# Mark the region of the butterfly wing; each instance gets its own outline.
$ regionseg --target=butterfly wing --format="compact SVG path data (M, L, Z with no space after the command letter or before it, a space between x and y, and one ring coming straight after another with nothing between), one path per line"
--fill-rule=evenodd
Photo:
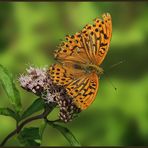
M90 63L92 63L96 65L100 65L104 59L108 51L112 34L112 23L110 14L102 14L103 20L98 18L96 19L95 20L93 25L86 25L83 30L76 34L71 36L66 36L67 41L61 43L58 48L55 52L55 58L60 61L70 61L77 62L85 64Z
M112 34L112 24L111 17L109 13L102 15L103 19L96 18L93 25L86 25L82 31L82 32L84 35L84 40L85 46L86 48L85 49L91 59L92 63L96 65L100 65L104 59L108 51Z
M73 100L77 107L81 109L82 110L86 109L94 100L96 96L98 89L98 77L95 73L87 74L86 75L84 71L74 68L72 65L67 66L60 64L55 64L49 68L49 74L53 82L58 85L62 85L66 90L69 95L73 98Z
M63 42L59 45L57 50L55 50L55 54L54 55L57 60L62 61L69 61L73 62L86 63L90 63L90 60L85 51L83 43L81 41L81 35L80 33L76 33L76 34L71 36L69 35L66 36L66 41Z
M98 89L98 76L94 73L92 73L86 76L83 76L77 79L73 82L66 86L66 89L69 95L72 96L74 102L78 108L81 108L81 110L87 109L92 103L95 99Z
M83 71L78 69L74 69L74 65L71 63L65 63L63 64L55 64L51 66L50 66L49 70L49 74L52 80L55 84L64 86L70 83L79 77L83 76L84 74L84 72Z

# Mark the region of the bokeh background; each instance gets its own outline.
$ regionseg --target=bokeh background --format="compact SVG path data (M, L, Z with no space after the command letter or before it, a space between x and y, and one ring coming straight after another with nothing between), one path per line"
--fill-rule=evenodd
M0 63L9 69L13 74L22 98L23 109L25 109L35 100L36 96L24 91L18 84L17 79L20 73L24 73L26 69L29 65L33 65L42 67L53 63L53 51L67 33L71 35L80 30L88 23L92 23L92 20L105 12L109 12L112 16L113 26L113 32L110 49L107 56L102 65L106 74L101 77L100 82L99 92L94 103L85 111L80 114L78 118L66 125L73 133L83 146L111 146L140 145L148 145L148 3L146 2L48 2L29 3L23 2L16 2L12 3L0 3ZM44 134L42 145L45 146L68 146L69 144L60 133L51 127L48 127ZM15 128L15 121L8 117L0 116L0 140L2 140L11 130ZM0 84L0 107L5 107L10 106L8 99ZM20 145L15 136L5 145L9 146ZM37 126L41 124L41 121L35 121L27 126ZM121 60L123 63L111 69L110 67L115 64L120 63ZM113 90L116 86L117 91Z

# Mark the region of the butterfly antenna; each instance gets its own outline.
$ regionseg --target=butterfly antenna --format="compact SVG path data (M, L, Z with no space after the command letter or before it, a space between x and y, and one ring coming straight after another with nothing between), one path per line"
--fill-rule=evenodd
M114 68L115 67L116 67L125 62L125 60L121 60L123 61L119 61L119 62L114 64L109 67L108 71Z
M105 72L104 75L107 81L110 82L111 85L114 89L116 93L117 91L117 89L111 80Z
M107 80L108 80L114 89L116 92L117 90L117 89L111 80L108 76L107 73L104 73L104 75L106 79ZM123 61L119 61L119 62L112 65L110 67L107 71L107 72L115 67L116 67L121 64L125 62L125 60L121 60Z

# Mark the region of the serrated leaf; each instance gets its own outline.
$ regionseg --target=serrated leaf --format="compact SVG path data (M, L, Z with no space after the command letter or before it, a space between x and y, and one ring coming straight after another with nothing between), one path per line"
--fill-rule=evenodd
M61 133L67 140L70 144L72 146L81 146L77 139L75 137L69 129L58 124L56 124L52 122L48 122L49 124L50 125L55 128L60 132L61 132Z
M28 128L24 128L20 133L19 132L18 139L22 145L23 144L25 146L40 146L41 142L41 138L39 132L39 128L37 127L32 127Z
M20 118L18 114L9 108L0 108L0 115L9 116L13 118L18 121L19 121Z
M44 107L44 101L40 98L37 99L26 109L22 115L21 119L23 119L29 116L38 111L42 110Z
M14 83L12 77L9 73L8 70L1 65L0 66L0 80L5 91L7 95L10 100L10 101L14 106L16 111L20 111L21 109L21 100L19 92Z

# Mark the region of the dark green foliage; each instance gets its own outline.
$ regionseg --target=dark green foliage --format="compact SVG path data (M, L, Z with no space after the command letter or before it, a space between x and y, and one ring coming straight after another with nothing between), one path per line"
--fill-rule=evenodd
M21 143L25 146L40 146L41 142L41 137L39 133L39 128L35 127L31 127L29 128L25 128L19 133L18 138L20 142Z
M17 121L21 120L20 119L20 118L19 114L18 114L11 109L9 108L0 108L0 115L9 116L13 118Z
M53 122L48 122L48 124L52 126L54 128L58 130L67 140L70 144L72 146L80 146L80 143L78 141L69 129L58 124L52 123Z
M32 115L34 113L43 109L44 109L44 101L40 98L39 98L35 100L23 113L21 117L21 119L27 118L27 117Z
M9 73L8 70L1 65L0 66L0 80L7 95L10 100L10 101L13 105L14 106L16 111L20 111L21 109L21 100L19 92L14 83L12 77Z

